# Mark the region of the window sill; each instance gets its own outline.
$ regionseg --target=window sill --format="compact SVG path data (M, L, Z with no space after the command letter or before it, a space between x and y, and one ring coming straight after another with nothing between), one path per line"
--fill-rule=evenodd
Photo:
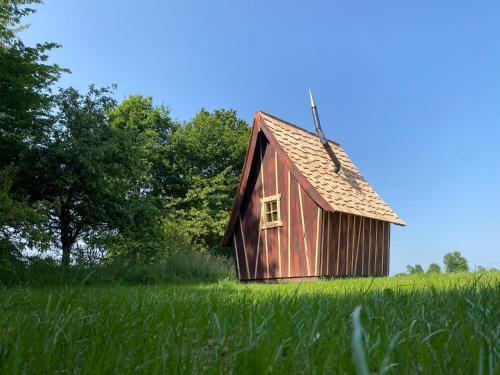
M277 221L275 222L270 222L265 224L261 224L260 227L261 231L262 229L266 229L278 227L284 226L283 225L282 221Z

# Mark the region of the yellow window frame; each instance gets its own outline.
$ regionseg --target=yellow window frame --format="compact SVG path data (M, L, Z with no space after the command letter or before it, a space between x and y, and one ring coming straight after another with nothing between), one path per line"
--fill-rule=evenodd
M268 196L260 199L261 205L261 212L260 229L264 229L282 226L283 224L281 218L281 194L275 194L277 195Z

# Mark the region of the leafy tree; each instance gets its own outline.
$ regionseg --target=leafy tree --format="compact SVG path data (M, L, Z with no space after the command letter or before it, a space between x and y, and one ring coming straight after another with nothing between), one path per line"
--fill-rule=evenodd
M476 271L479 272L485 272L487 271L486 268L480 265L476 267Z
M134 158L139 175L135 176L131 188L136 191L138 195L160 195L162 186L166 187L167 192L173 176L172 171L168 163L169 161L166 154L168 146L171 142L172 135L180 126L169 117L169 109L164 106L153 106L152 97L130 96L109 112L111 126L121 130L127 134L129 143L130 151L134 154Z
M436 263L431 263L428 268L427 273L432 274L439 274L441 271L441 267Z
M0 119L1 123L0 142L0 166L4 167L16 161L20 154L41 136L50 124L49 113L51 106L51 85L58 80L62 70L57 64L47 64L48 52L60 46L55 43L41 43L33 47L25 46L23 42L16 37L16 33L25 27L20 25L22 17L34 12L34 8L26 7L27 5L40 2L36 0L5 0L0 6Z
M29 5L41 2L36 0L3 0L0 5L0 204L0 258L19 257L22 246L31 246L33 242L44 239L43 232L37 230L41 218L27 203L26 197L13 182L20 172L19 160L33 151L33 147L44 137L45 132L51 123L50 114L52 100L51 91L52 84L57 81L63 70L57 64L47 64L48 52L60 46L54 43L40 43L33 47L26 46L17 36L18 32L26 27L21 24L23 17L36 11Z
M24 186L31 202L42 202L48 215L47 225L54 244L62 250L62 265L69 265L73 245L85 236L89 236L96 228L114 230L124 226L128 219L126 209L129 176L134 174L131 159L133 157L127 148L128 140L122 133L109 126L108 113L115 105L115 101L109 95L109 88L97 89L91 86L87 94L82 95L72 88L61 90L56 98L57 110L55 122L43 142L39 144L36 154L31 154L21 161L23 173L18 182L18 186Z
M172 171L176 177L171 185L162 187L167 198L168 216L168 222L176 223L190 240L191 245L203 248L217 249L226 224L238 183L244 160L249 134L248 124L242 120L237 118L236 112L231 110L217 110L212 113L202 109L192 120L173 134L168 153L168 158Z
M423 267L419 264L414 264L416 265L407 265L407 270L408 274L423 274L424 272L424 271Z
M457 250L453 252L447 253L444 257L443 261L445 266L446 272L468 272L469 268L467 259L462 256Z
M109 112L111 126L121 132L126 137L134 173L128 176L129 202L127 208L130 225L122 226L118 233L113 233L107 247L113 257L125 257L127 261L140 262L147 262L167 251L171 242L164 231L162 218L165 211L165 204L162 198L162 187L170 186L175 178L170 167L166 148L170 145L172 135L180 126L170 118L168 109L164 106L154 106L151 97L135 96L130 96Z

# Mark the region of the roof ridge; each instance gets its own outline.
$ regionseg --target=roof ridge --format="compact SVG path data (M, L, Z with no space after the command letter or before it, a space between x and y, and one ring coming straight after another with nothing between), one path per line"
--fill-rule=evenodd
M257 111L257 113L260 113L266 116L268 116L274 119L282 122L297 129L305 132L316 137L319 137L316 133L301 127L298 125L292 123L276 116L268 113L264 111ZM336 141L326 138L327 141L332 143L338 146L341 144Z

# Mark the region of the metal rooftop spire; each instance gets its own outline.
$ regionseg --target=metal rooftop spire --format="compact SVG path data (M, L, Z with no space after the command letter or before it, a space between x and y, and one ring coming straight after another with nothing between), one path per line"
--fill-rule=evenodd
M339 173L341 169L341 164L330 145L326 139L322 130L320 123L317 109L311 90L309 90L310 103L314 121L315 128L319 138L322 144L331 158L334 163L336 168L335 173Z

